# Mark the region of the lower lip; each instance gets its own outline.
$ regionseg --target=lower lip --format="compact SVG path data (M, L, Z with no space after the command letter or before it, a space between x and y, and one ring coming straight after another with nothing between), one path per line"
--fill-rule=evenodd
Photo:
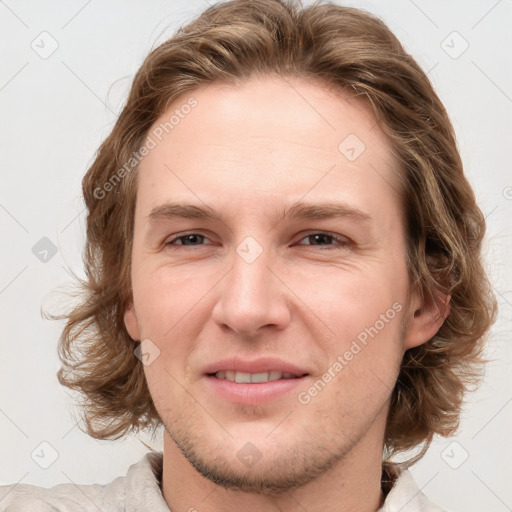
M279 379L274 381L258 383L239 383L225 379L219 379L213 376L207 376L208 385L213 389L213 391L223 398L234 403L246 405L256 405L273 401L285 395L293 390L299 385L304 383L305 376L303 377L287 379Z

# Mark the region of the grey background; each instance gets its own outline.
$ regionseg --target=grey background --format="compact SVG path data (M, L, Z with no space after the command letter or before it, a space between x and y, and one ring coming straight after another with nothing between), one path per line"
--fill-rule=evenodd
M48 486L64 482L105 483L122 474L147 451L140 439L161 450L161 442L140 434L122 441L97 441L83 434L76 423L78 415L71 396L57 383L56 372L59 367L56 348L62 324L41 318L41 305L55 309L62 299L53 291L72 282L68 269L83 277L81 254L84 238L84 208L79 184L100 143L112 128L134 75L148 51L208 6L206 0L182 1L73 0L65 2L0 0L0 174L0 234L1 238L0 293L1 336L0 383L0 484L20 482ZM430 76L454 123L465 168L488 222L485 256L500 302L500 317L493 330L486 354L491 360L481 389L469 396L458 436L452 439L437 439L424 459L411 469L419 485L432 500L455 512L500 512L512 509L512 444L509 439L512 425L511 346L511 246L512 176L510 171L512 135L512 2L508 0L455 1L345 1L381 15Z

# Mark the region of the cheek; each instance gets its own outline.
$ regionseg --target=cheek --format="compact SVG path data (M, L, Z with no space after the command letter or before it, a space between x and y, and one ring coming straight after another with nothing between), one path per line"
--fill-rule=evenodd
M309 318L318 325L323 324L325 328L326 340L338 343L356 338L361 332L377 323L377 329L382 330L382 322L386 320L386 330L389 331L388 324L397 324L398 313L403 310L407 289L407 276L405 266L399 267L388 264L378 263L351 267L317 266L311 264L305 272L288 273L286 279L294 293L301 300L295 302L302 311L310 310L314 313L314 317L309 313L302 316L302 320ZM380 319L383 314L384 320Z
M162 356L159 361L156 361L151 365L144 368L145 377L150 394L157 410L161 416L167 417L166 411L170 411L174 414L182 408L180 402L181 397L180 392L180 388L175 382L180 379L175 376L176 371L169 366L169 362L162 363L166 356Z
M320 375L311 383L313 387L305 390L307 394L311 392L315 397L311 398L313 409L321 416L324 409L333 411L332 418L343 417L353 424L367 421L375 416L389 398L395 384L398 374L401 357L400 339L402 331L402 312L397 302L383 313L385 320L367 321L361 315L357 318L349 315L338 320L339 328L356 334L337 337L336 341L324 346L327 353L326 363Z
M360 411L371 403L376 407L389 397L397 377L402 356L403 332L403 323L405 311L405 288L396 284L390 276L386 279L381 277L381 281L366 282L362 290L353 290L354 302L346 305L346 310L340 314L338 322L339 330L343 330L342 342L332 352L331 361L341 355L342 370L339 374L341 378L338 382L337 390L350 401L355 401L354 407Z
M197 274L192 271L183 271L179 268L160 267L155 269L139 266L141 270L133 281L133 289L134 304L143 337L153 339L160 342L175 337L186 328L188 330L196 324L197 316L202 306L201 299L205 299L205 291L212 287L207 278L198 279Z
M383 264L368 267L351 272L337 269L333 272L318 270L318 275L310 275L307 284L303 284L302 295L312 297L308 304L326 328L320 329L327 334L316 339L324 355L322 370L330 388L324 398L350 410L364 414L363 408L372 404L377 408L387 399L396 379L402 353L402 325L405 308L407 277L405 265L401 268ZM325 286L315 286L311 283L324 282L319 279L322 272L327 275ZM316 326L321 324L314 320Z

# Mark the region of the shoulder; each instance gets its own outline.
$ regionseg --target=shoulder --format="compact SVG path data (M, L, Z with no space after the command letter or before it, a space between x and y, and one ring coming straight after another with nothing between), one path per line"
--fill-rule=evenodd
M431 502L418 486L409 470L403 470L386 498L383 507L377 512L450 512Z
M51 488L44 488L33 485L19 483L0 487L0 512L85 512L103 510L111 512L142 509L136 504L145 503L154 503L154 510L168 512L160 488L161 468L162 456L161 452L152 452L147 454L138 462L130 467L126 475L119 477L107 484L77 484L71 483L59 484Z

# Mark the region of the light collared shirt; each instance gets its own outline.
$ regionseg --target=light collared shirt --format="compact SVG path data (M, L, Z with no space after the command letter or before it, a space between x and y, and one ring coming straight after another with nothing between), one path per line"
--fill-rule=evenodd
M59 484L51 488L43 488L33 485L20 483L0 487L0 512L7 512L160 512L171 512L162 495L161 485L163 458L162 452L148 452L140 461L130 467L125 477L119 477L105 485L95 484L79 485L67 483ZM384 505L376 512L448 512L433 504L420 490L414 480L410 471L404 469L386 497Z

